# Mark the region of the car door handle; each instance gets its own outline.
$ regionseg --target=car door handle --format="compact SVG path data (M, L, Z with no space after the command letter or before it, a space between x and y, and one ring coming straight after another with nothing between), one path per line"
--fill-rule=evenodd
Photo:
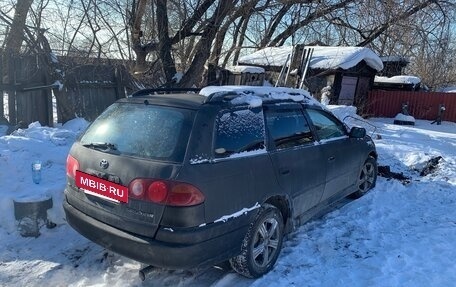
M331 162L335 160L335 158L336 157L332 156L328 158L328 161Z
M286 175L290 173L290 170L285 168L281 168L280 167L279 172L281 175Z

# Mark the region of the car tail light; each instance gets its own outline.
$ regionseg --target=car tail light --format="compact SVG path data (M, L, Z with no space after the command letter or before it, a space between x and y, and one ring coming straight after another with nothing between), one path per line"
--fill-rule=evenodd
M133 198L139 199L165 205L174 206L192 206L204 202L205 198L199 189L190 184L178 182L162 180L144 179L135 179L129 184L130 196Z
M73 157L70 155L69 154L67 158L66 169L66 173L70 178L75 179L76 175L76 172L79 168L79 164L77 160Z
M189 184L182 183L178 183L173 186L170 193L168 197L168 204L175 206L189 206L198 204L204 201L204 195L195 187Z
M150 201L158 203L162 203L166 201L168 194L168 188L165 182L161 181L153 181L149 186L147 192L147 196Z
M131 196L135 198L139 198L139 199L143 198L145 191L145 186L144 188L145 183L141 180L138 180L138 179L131 182L129 187L130 195Z

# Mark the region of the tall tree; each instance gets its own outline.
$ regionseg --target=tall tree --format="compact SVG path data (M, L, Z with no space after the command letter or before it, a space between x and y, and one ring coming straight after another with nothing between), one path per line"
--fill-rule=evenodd
M268 46L303 43L321 43L331 45L356 45L370 47L381 55L398 55L408 57L417 63L419 59L434 59L445 67L450 67L450 60L442 56L448 54L443 49L445 42L451 43L454 32L447 37L445 33L455 22L456 3L452 0L318 0L178 0L79 0L75 1L55 0L20 0L15 4L0 4L0 41L6 39L3 46L15 51L20 49L25 29L28 46L36 46L45 31L52 49L61 49L60 54L96 57L116 58L135 60L134 72L153 78L154 85L179 85L184 86L203 85L205 65L210 63L224 67L235 63L241 54ZM414 65L411 72L424 73L425 69ZM181 81L177 83L175 76L177 71L184 73ZM10 15L13 6L15 11L14 19ZM52 4L40 5L48 2Z
M156 0L148 3L148 0L138 0L132 2L130 13L130 22L132 43L133 49L136 54L136 68L138 72L141 67L146 67L146 60L150 53L160 60L165 78L165 85L172 85L174 82L173 78L176 74L176 65L173 55L174 44L175 45L191 37L198 37L198 40L193 41L194 46L189 48L194 49L195 53L186 53L193 56L189 64L179 85L184 86L188 86L199 85L201 80L205 64L210 55L212 43L218 30L223 22L226 16L235 6L238 0L214 0L190 1L186 2L190 8L187 15L183 15L179 18L169 18L171 4L166 0ZM151 7L154 13L153 16L156 22L156 30L151 34L149 40L145 37L143 24L145 13L147 7ZM178 26L177 30L171 29L170 23ZM175 24L180 22L180 26Z
M8 34L5 41L5 49L7 53L19 53L24 39L24 34L25 24L27 19L27 15L31 7L33 0L18 0L15 7L15 11L13 20Z

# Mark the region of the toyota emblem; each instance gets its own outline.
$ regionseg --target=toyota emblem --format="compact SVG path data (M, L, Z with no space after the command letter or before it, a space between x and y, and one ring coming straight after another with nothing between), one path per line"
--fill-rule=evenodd
M102 161L101 159L100 166L101 168L106 169L108 168L109 164L107 160L103 159Z

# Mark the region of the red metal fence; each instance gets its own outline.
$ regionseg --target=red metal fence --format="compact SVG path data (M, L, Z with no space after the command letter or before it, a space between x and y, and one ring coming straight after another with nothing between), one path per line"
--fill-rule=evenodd
M440 104L445 107L445 111L441 120L456 122L456 93L419 92L397 91L388 91L374 90L369 92L368 99L366 107L367 111L367 116L374 117L385 117L392 118L402 111L402 105L407 103L409 114L417 119L434 120L437 118Z

